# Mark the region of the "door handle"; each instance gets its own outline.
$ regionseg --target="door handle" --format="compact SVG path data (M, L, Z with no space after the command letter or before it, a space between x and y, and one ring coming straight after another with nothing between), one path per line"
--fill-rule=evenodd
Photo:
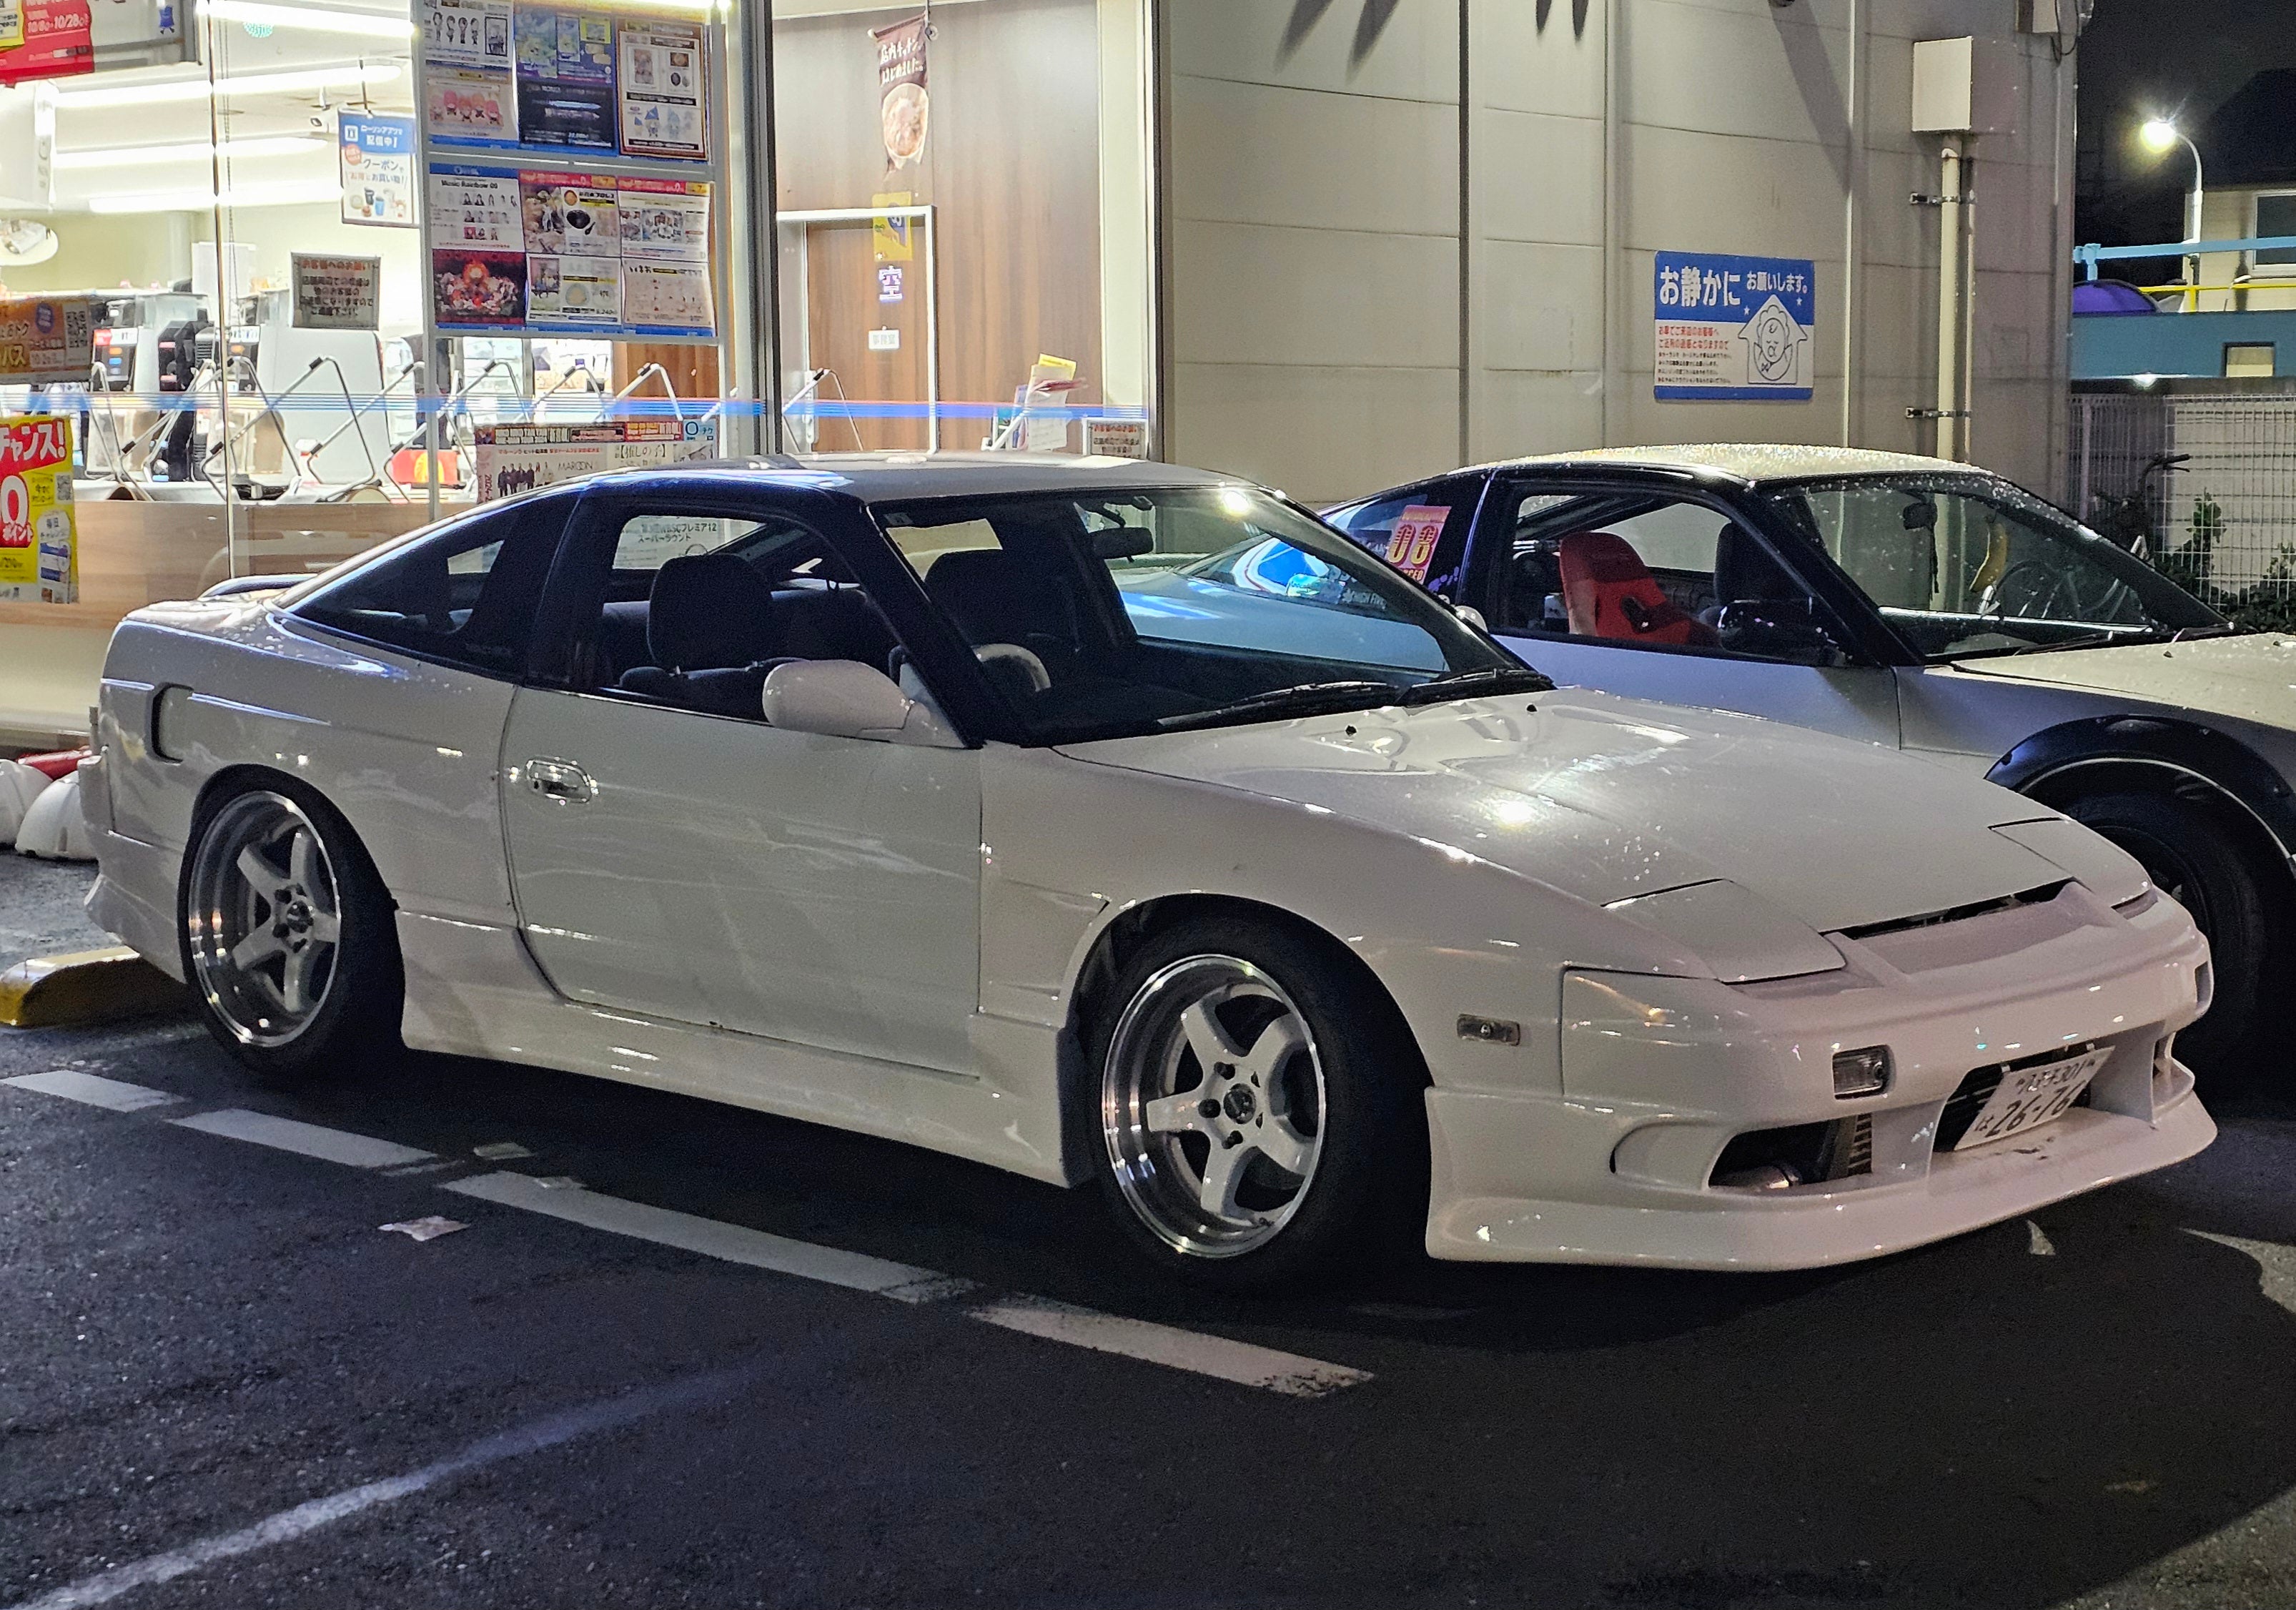
M540 796L565 804L587 804L595 799L598 790L595 782L578 764L549 759L533 759L525 767L529 786Z

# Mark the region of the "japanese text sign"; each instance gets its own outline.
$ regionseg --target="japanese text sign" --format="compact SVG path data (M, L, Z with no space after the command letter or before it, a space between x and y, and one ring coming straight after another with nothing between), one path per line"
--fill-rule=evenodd
M1654 395L1660 400L1809 400L1813 394L1815 324L1815 269L1811 260L1663 252L1657 253L1654 283L1655 358Z

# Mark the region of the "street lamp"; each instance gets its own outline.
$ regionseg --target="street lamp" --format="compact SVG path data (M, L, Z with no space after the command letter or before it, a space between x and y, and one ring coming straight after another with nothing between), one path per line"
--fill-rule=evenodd
M2147 120L2139 129L2139 140L2147 151L2157 156L2165 156L2180 143L2191 155L2194 168L2193 184L2188 195L2185 242L2196 242L2202 239L2204 181L2201 152L2171 118L2155 117ZM2201 264L2197 254L2186 257L2185 312L2196 311Z

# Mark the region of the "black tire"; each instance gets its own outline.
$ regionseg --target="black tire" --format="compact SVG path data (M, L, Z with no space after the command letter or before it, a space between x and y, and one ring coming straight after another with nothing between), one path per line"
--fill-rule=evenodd
M2210 943L2215 989L2214 1002L2204 1017L2177 1035L2177 1056L2197 1073L2222 1080L2235 1072L2259 1031L2260 987L2273 930L2261 887L2261 873L2220 819L2201 806L2153 793L2113 793L2075 799L2065 812L2128 852L2142 864L2156 886L2184 904Z
M1423 1065L1406 1024L1358 963L1333 942L1270 922L1225 916L1189 922L1153 937L1119 970L1086 1030L1086 1064L1095 1096L1097 1175L1103 1197L1125 1233L1151 1261L1193 1281L1232 1292L1261 1293L1299 1286L1347 1267L1372 1267L1423 1247L1430 1185ZM1151 1134L1132 1077L1144 1034L1191 1036L1170 1008L1218 970L1210 962L1252 969L1246 991L1216 1006L1242 1047L1258 1014L1263 1037L1289 1007L1306 1026L1308 1047L1272 1071L1254 1120L1249 1100L1232 1089L1259 1084L1249 1061L1231 1073L1227 1105L1209 1097L1192 1103L1206 1121L1200 1137ZM1238 1244L1217 1245L1174 1230L1193 1195L1200 1204L1217 1125L1256 1138L1238 1147L1249 1189L1280 1196L1292 1178L1262 1154L1267 1120L1305 1128L1301 1095L1319 1067L1312 1164L1288 1203L1264 1210L1282 1223L1250 1228ZM1217 1080L1188 1047L1176 1047L1177 1083L1193 1071L1209 1091ZM1198 1095L1195 1086L1180 1082L1160 1099ZM1169 1030L1155 1029L1160 1014L1173 1018Z
M178 885L178 938L186 983L201 1019L218 1043L264 1082L284 1085L360 1068L398 1051L404 986L393 901L351 826L320 794L293 779L264 774L245 778L201 800L186 849ZM217 858L260 835L266 815L291 832L300 823L316 837L334 902L332 930L332 954L318 982L309 987L316 1003L291 1025L284 1012L275 1022L260 1015L267 978L247 988L236 987L218 975L252 979L264 970L222 966L233 952L224 936L256 939L257 927L284 936L293 902L277 902L274 891L258 891L251 907L216 894L211 875L206 898L195 891L209 851ZM307 934L314 918L304 911ZM285 867L292 849L277 858Z

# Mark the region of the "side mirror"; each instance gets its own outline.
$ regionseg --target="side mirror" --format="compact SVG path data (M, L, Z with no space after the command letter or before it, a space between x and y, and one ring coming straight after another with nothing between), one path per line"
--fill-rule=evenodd
M1733 651L1806 664L1830 666L1843 664L1849 656L1808 601L1799 599L1737 601L1725 606L1717 616L1716 628L1723 647Z
M762 712L769 725L790 731L930 747L961 747L961 743L929 702L913 699L883 673L857 661L804 661L775 667L767 677L762 697Z

